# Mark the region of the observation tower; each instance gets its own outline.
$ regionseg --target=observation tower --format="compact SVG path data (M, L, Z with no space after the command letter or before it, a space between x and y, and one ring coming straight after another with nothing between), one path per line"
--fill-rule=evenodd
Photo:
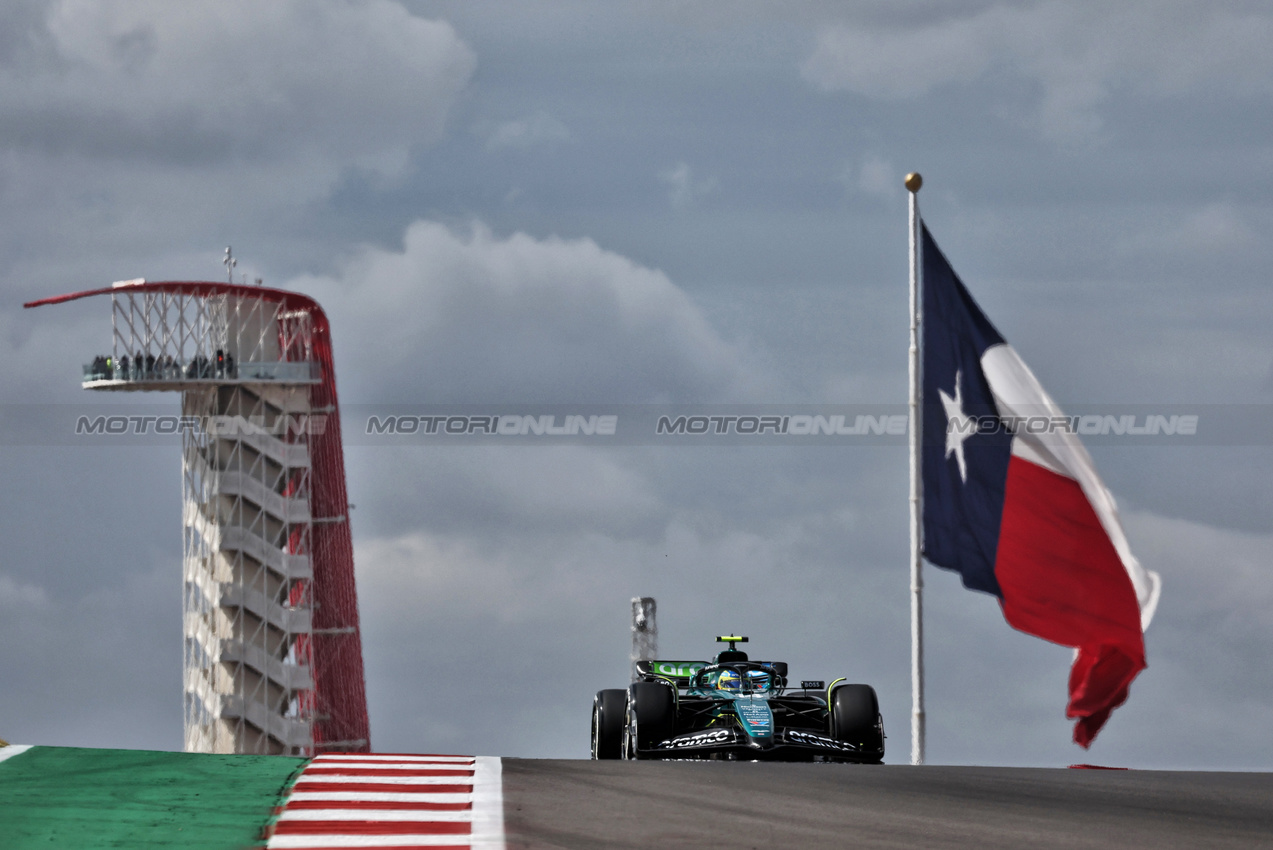
M329 323L316 301L294 292L231 283L134 281L27 303L26 308L110 295L112 348L84 367L82 387L99 392L175 391L181 394L183 510L184 747L191 752L312 755L324 751L369 752L370 744L349 515Z

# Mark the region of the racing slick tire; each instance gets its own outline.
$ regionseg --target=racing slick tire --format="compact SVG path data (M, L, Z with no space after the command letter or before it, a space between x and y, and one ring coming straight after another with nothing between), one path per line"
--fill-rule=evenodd
M629 687L627 694L623 749L624 758L640 758L639 749L648 749L671 735L675 724L675 693L669 686L656 682L635 682Z
M866 761L877 763L883 760L884 746L881 715L879 711L877 694L871 686L863 684L845 684L835 689L831 697L831 715L830 732L833 738L856 745Z
M591 729L591 756L592 760L603 759L620 759L623 755L623 747L627 693L622 689L606 689L598 692L594 699Z

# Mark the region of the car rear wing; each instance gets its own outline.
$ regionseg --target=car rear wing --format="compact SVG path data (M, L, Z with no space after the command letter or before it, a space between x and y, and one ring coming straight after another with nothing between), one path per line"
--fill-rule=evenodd
M671 681L679 688L686 688L695 674L704 667L709 666L709 662L700 661L650 660L636 661L635 668L639 679L659 678ZM763 666L771 668L785 686L788 667L786 662L756 662Z
M704 661L646 660L636 661L636 671L638 678L660 678L672 681L679 688L688 687L690 681L697 672L710 664Z

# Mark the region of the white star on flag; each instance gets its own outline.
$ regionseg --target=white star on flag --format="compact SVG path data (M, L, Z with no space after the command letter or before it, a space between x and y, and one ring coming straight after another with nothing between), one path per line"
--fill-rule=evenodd
M945 457L948 459L953 452L957 461L962 482L966 484L966 462L964 452L964 442L973 432L972 417L965 415L962 409L961 369L955 375L955 394L953 398L944 391L939 389L939 393L948 421L947 425Z

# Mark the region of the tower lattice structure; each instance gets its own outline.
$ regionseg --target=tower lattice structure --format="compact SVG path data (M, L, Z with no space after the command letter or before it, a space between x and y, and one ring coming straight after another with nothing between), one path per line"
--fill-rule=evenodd
M112 350L84 367L83 387L97 391L175 391L181 393L185 748L191 752L309 754L327 751L369 752L370 743L342 443L328 319L319 305L303 294L254 286L207 282L137 282L31 302L29 307L109 294L111 303Z

